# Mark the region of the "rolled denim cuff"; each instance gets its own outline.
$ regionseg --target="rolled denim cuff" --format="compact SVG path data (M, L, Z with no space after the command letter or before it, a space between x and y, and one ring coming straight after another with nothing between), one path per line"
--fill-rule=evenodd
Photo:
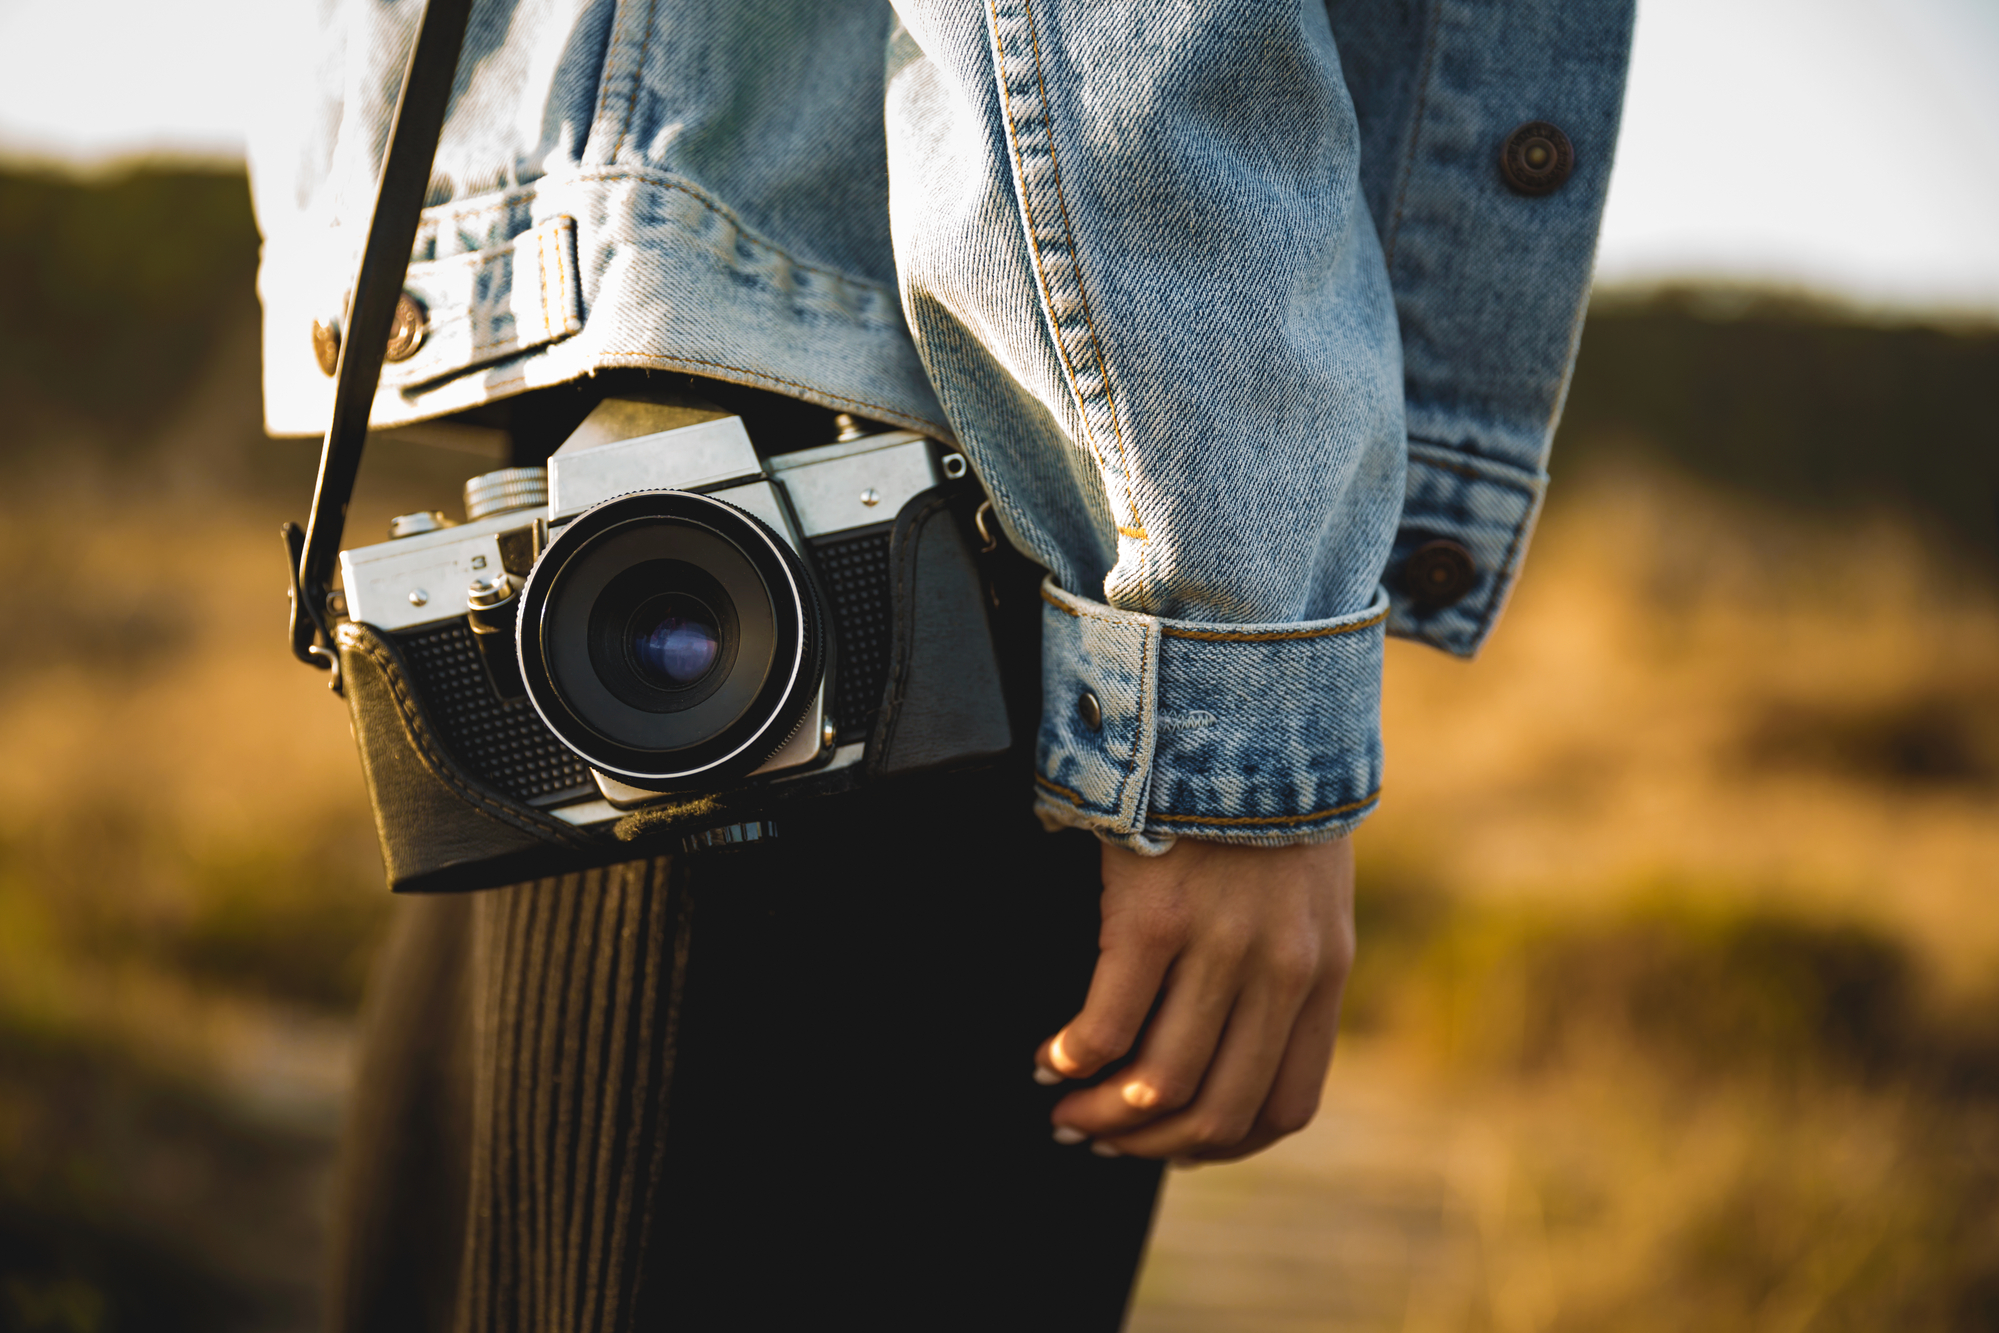
M1327 841L1354 828L1378 802L1381 775L1380 684L1388 597L1381 591L1365 610L1329 620L1279 625L1204 624L1126 612L1065 592L1047 580L1043 586L1043 714L1036 755L1036 811L1049 826L1078 826L1144 854L1162 854L1180 837L1276 846Z

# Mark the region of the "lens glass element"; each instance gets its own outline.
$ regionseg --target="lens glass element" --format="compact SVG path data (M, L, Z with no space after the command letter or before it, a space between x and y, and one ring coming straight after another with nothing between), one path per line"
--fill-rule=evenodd
M797 728L820 691L824 672L824 631L802 561L777 535L725 501L681 491L651 491L617 497L577 517L554 536L522 590L518 643L523 680L534 709L565 744L601 771L652 790L679 790L683 780L715 781L752 772Z
M720 654L721 636L712 618L697 604L679 608L660 617L648 628L640 628L634 637L633 657L642 677L663 689L684 688L697 682L712 668Z

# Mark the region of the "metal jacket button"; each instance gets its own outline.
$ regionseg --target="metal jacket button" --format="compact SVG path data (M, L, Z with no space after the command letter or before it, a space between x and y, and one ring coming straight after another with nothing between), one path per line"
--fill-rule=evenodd
M1477 566L1467 548L1454 540L1440 538L1425 543L1412 552L1404 564L1400 581L1401 589L1414 605L1422 611L1440 610L1461 600L1477 582Z
M1087 689L1082 692L1077 701L1077 711L1084 724L1093 732L1100 732L1103 724L1103 716L1100 702L1093 692Z
M1500 166L1507 185L1516 193L1529 196L1547 195L1561 188L1573 171L1575 157L1572 143L1562 130L1549 122L1533 121L1519 126L1506 140L1501 150Z
M323 373L331 378L336 372L340 347L340 335L337 326L327 319L315 319L312 325L311 336L315 358Z
M415 354L423 342L427 328L427 312L422 304L407 291L399 296L389 337L385 350L385 359L391 362L405 361Z
M384 354L388 362L399 362L409 359L421 346L427 331L427 311L420 301L405 291L399 297ZM315 358L323 373L330 377L336 373L341 343L340 327L327 318L316 318L313 323L311 333Z

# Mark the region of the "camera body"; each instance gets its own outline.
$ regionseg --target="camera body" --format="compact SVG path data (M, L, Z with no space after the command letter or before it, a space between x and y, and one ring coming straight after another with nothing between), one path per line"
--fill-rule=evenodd
M556 859L484 850L474 832L427 844L424 819L379 820L392 883L398 888L473 887L555 865L632 856L647 829L687 847L771 836L770 811L785 800L854 785L870 774L962 766L997 757L1010 742L983 582L965 528L980 497L962 456L912 431L845 432L827 445L761 456L740 418L692 401L605 398L540 469L508 468L467 482L467 522L453 524L434 511L395 519L390 541L341 552L337 644L378 813L405 789L448 789L483 816L569 849ZM920 707L923 736L897 723L911 692L949 697Z

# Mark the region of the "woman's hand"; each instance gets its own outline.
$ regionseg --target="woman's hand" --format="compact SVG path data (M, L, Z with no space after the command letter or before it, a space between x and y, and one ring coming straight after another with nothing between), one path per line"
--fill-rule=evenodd
M1083 1011L1036 1052L1037 1080L1088 1079L1137 1048L1132 1063L1098 1085L1070 1093L1051 1112L1058 1141L1090 1139L1099 1154L1222 1161L1254 1153L1311 1122L1332 1055L1341 997L1354 955L1353 860L1348 838L1317 845L1262 849L1181 839L1165 856L1147 857L1105 845L1100 955Z

